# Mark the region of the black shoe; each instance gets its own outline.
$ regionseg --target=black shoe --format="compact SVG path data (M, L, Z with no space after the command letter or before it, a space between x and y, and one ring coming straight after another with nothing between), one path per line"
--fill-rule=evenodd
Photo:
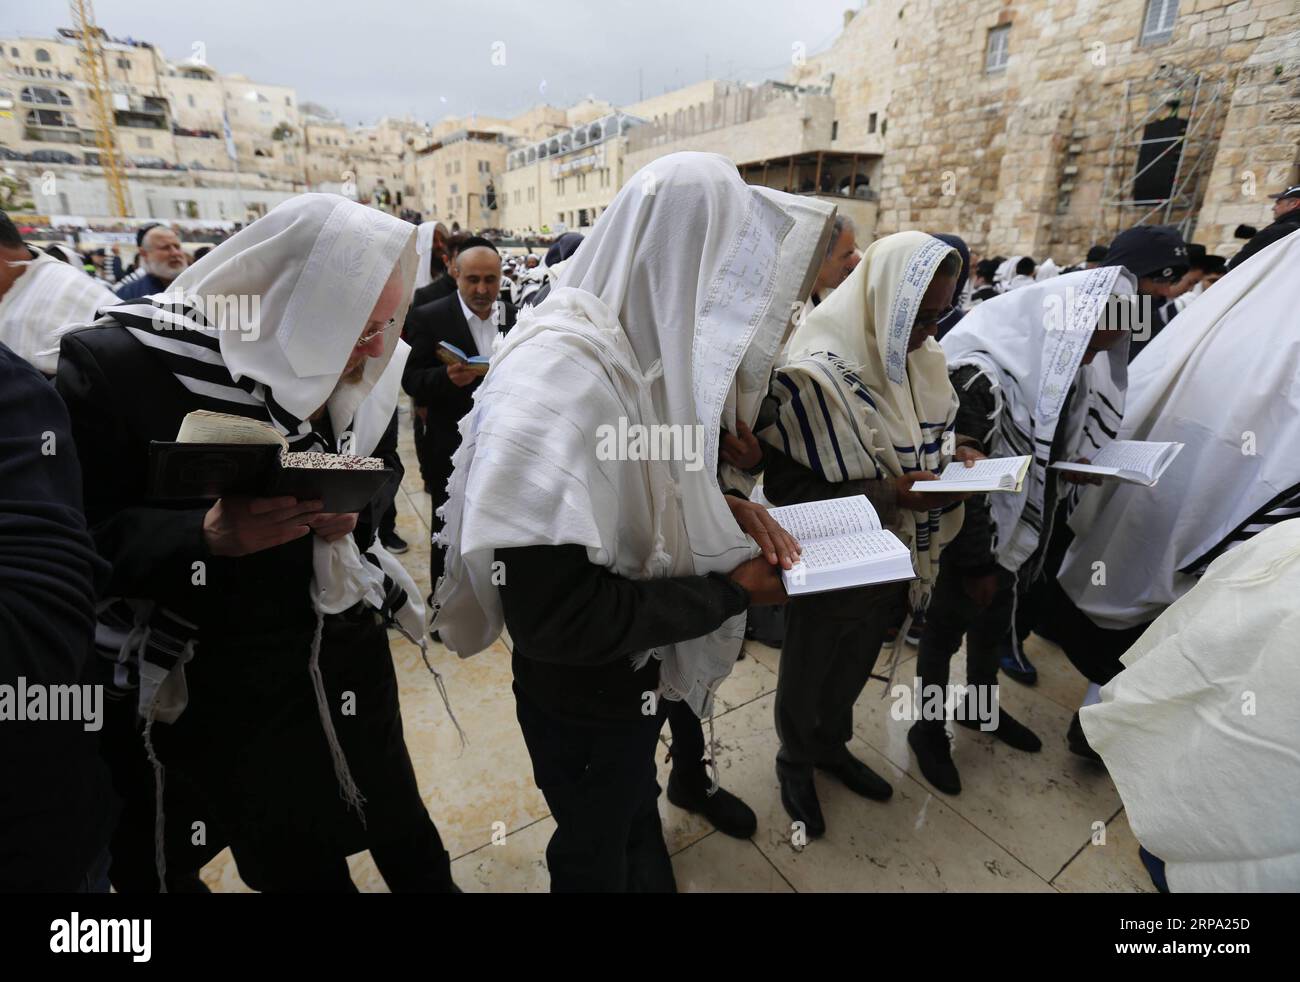
M788 772L778 764L777 775L780 783L782 804L792 820L803 824L805 835L810 839L818 838L825 834L825 823L817 796L811 770L805 774Z
M397 534L395 530L390 532L380 532L379 537L380 542L386 551L393 555L400 555L406 553L409 548L408 543Z
M949 742L950 738L941 722L922 720L917 722L909 729L907 739L915 754L922 774L934 787L945 794L956 795L962 791L959 774L952 760Z
M1079 715L1077 711L1073 716L1067 732L1067 746L1072 753L1103 764L1104 762L1100 755L1090 746L1082 729Z
M816 766L838 778L845 786L858 795L872 800L881 801L888 800L892 795L892 786L864 763L856 758L846 748L833 761L819 762Z
M983 730L979 719L969 718L955 720L958 724L970 729L989 733L1013 748L1031 753L1040 751L1042 746L1041 740L1030 730L1007 713L999 709L996 728L989 730Z
M671 771L667 787L667 798L672 804L689 812L704 816L719 832L740 839L752 838L757 828L756 815L743 801L733 794L720 787L710 796L706 790L696 790L679 778L678 770L675 766ZM705 788L709 783L706 778Z

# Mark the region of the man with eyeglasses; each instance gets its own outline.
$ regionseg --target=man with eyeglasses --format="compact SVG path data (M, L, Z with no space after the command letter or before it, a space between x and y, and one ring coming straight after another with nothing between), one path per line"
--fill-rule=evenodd
M1119 234L1110 244L1105 261L1105 266L1123 266L1137 279L1137 322L1132 333L1129 357L1130 363L1166 325L1176 311L1172 306L1165 306L1167 300L1171 299L1178 284L1190 267L1187 244L1174 226L1136 226Z

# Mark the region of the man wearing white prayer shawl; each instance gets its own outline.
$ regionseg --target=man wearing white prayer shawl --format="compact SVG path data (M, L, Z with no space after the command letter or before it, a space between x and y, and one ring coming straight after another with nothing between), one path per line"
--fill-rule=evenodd
M1121 268L1111 267L1053 277L987 301L961 321L942 341L952 383L960 401L956 422L956 443L989 458L1032 457L1021 491L974 495L967 503L961 531L945 552L919 643L915 699L920 712L908 735L923 775L946 794L960 794L961 782L950 751L945 719L986 732L1017 750L1033 753L1041 749L1040 738L998 705L998 665L1005 644L1016 645L1012 622L1042 572L1062 499L1063 476L1048 467L1055 461L1082 461L1111 440L1121 420L1127 361L1126 311L1134 283ZM966 637L967 684L954 690L949 685L949 663Z
M952 429L957 404L934 333L951 308L961 266L959 251L928 234L906 231L875 241L846 280L808 316L789 342L773 388L781 405L774 421L758 435L773 451L765 456L764 494L776 505L866 494L887 526L910 548L918 579L798 597L788 605L775 708L776 729L781 742L776 764L784 807L812 838L825 834L825 825L813 780L814 767L828 771L861 796L883 801L892 795L892 786L849 752L853 705L867 682L887 632L903 621L909 608L923 609L937 571L939 554L961 525L961 497L911 491L914 482L932 479L950 458L943 436Z
M1100 702L1080 710L1082 727L1091 746L1099 752L1121 796L1130 826L1141 845L1161 861L1171 892L1292 892L1300 890L1300 736L1295 709L1300 703L1300 670L1296 640L1300 635L1300 520L1282 521L1213 561L1195 586L1166 609L1121 658L1123 669L1100 691Z
M420 591L377 540L374 504L359 514L326 515L317 501L233 497L181 507L160 507L149 499L149 442L173 440L186 413L203 408L258 419L275 427L294 449L395 457L380 444L393 414L407 346L397 336L416 270L413 226L338 196L308 193L291 199L218 246L182 274L169 292L109 307L93 326L64 335L56 385L68 408L84 478L87 519L99 551L113 564L112 578L98 611L96 642L114 693L103 741L127 810L113 846L113 880L127 889L157 889L171 857L174 871L192 884L204 859L228 841L247 883L262 890L353 891L345 857L367 848L393 890L452 890L448 856L422 802L405 744L385 617L418 639L425 619ZM208 826L207 856L186 849L196 819Z
M1300 236L1276 242L1221 279L1178 318L1178 330L1161 331L1131 365L1127 400L1119 439L1182 442L1184 447L1154 487L1111 481L1084 494L1069 521L1077 536L1066 554L1051 598L1052 632L1076 666L1093 684L1088 699L1120 671L1120 657L1167 607L1192 588L1208 563L1271 525L1300 513L1300 339L1295 312L1300 306ZM1087 752L1079 730L1073 748Z
M48 377L53 377L57 368L59 337L69 326L87 323L94 318L98 308L117 303L117 297L79 268L29 248L7 216L0 211L0 341Z
M724 487L747 488L742 475L719 473L719 432L754 423L792 314L809 293L833 212L828 205L745 184L730 161L712 154L678 153L653 162L624 186L571 259L543 304L526 310L493 359L462 428L445 514L446 573L437 587L435 628L449 647L465 656L483 650L509 627L517 711L537 780L558 825L546 851L553 891L668 891L676 889L658 815L654 754L667 700L684 700L701 718L711 715L715 693L741 651L747 606L784 600L778 564L790 566L795 549L766 544L774 524L762 507L722 492ZM760 556L746 532L766 545Z

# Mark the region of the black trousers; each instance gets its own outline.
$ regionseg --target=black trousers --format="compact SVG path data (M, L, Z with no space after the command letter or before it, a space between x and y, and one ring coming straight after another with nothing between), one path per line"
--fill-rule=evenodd
M949 662L966 637L967 685L996 685L1001 645L1008 638L1012 623L1015 580L1012 572L999 568L996 572L998 589L990 606L980 607L967 595L963 586L964 572L950 564L942 564L926 614L917 659L917 684L945 686L949 684Z
M673 771L677 778L687 789L699 793L710 788L711 782L704 759L706 750L702 723L686 701L668 701L667 717L671 738L671 756Z
M298 631L239 643L209 642L189 665L190 704L174 726L155 725L155 744L166 768L164 792L169 872L195 871L228 842L244 882L260 891L355 892L346 862L348 855L369 849L388 887L395 892L441 892L453 890L449 857L423 803L403 737L396 680L385 630L370 616L358 621L327 617L319 659L331 717L351 772L364 798L364 822L342 801L308 672L307 640ZM131 883L144 879L143 862L153 871L153 784L142 782L136 769L133 829L118 832L131 838ZM196 820L211 824L203 853L184 845ZM117 882L119 857L114 856L114 878Z
M1123 669L1120 659L1153 622L1147 622L1127 629L1115 630L1098 627L1068 596L1054 576L1047 584L1042 614L1051 636L1062 648L1076 669L1093 683L1104 685Z
M545 851L553 892L675 892L676 886L657 807L660 789L656 781L655 752L667 709L661 705L656 715L625 722L576 721L553 714L528 696L515 684L517 715L533 766L535 780L555 818L556 829Z
M852 736L852 707L868 681L887 632L901 621L906 608L907 584L893 583L793 598L787 605L785 637L780 661L775 707L776 730L781 743L777 761L781 768L810 772L815 764L836 759Z

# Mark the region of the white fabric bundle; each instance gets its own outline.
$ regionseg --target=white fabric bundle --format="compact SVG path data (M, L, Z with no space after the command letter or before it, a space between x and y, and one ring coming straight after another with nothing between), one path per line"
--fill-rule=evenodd
M1295 639L1300 635L1300 521L1284 521L1212 563L1196 587L1168 608L1121 659L1126 668L1101 690L1102 703L1080 710L1080 721L1091 746L1101 754L1123 800L1130 825L1142 846L1164 861L1172 892L1297 891L1300 887L1300 727L1295 716L1300 702L1300 667Z
M1300 336L1296 312L1300 307L1300 237L1291 236L1269 246L1220 280L1151 341L1130 367L1128 398L1120 439L1182 442L1186 445L1154 488L1115 482L1086 490L1069 523L1078 534L1065 558L1058 578L1068 595L1099 627L1121 629L1150 621L1194 585L1196 573L1219 553L1280 518L1300 510L1300 448Z
M543 304L525 313L492 359L491 368L460 428L462 438L445 508L446 573L438 586L436 628L451 649L468 656L494 643L504 623L492 564L495 550L521 546L575 544L586 547L591 562L633 579L727 572L757 553L730 514L717 479L719 431L741 419L753 425L792 312L811 284L834 210L822 203L744 184L732 163L713 154L679 153L655 161L622 188ZM685 700L701 717L711 713L714 690L730 671L741 648L745 618L740 614L706 637L637 654L634 666L659 657L662 695ZM702 460L601 460L601 437L623 421L630 427L667 425L699 437Z
M0 341L46 375L54 375L57 369L60 337L67 331L84 325L94 319L99 308L118 303L115 295L81 269L62 262L48 255L41 254L30 260L19 264L27 267L0 300Z
M996 405L990 457L1030 455L1033 459L1021 492L990 494L996 558L1000 566L1015 573L1033 555L1042 537L1049 535L1053 516L1043 514L1047 482L1060 479L1047 468L1059 424L1070 427L1064 444L1066 460L1090 455L1112 440L1122 418L1127 374L1128 338L1082 367L1088 343L1109 301L1132 292L1133 281L1120 266L1060 275L987 301L966 315L940 342L951 370L972 364L991 380ZM1070 407L1064 403L1072 385L1077 387Z

